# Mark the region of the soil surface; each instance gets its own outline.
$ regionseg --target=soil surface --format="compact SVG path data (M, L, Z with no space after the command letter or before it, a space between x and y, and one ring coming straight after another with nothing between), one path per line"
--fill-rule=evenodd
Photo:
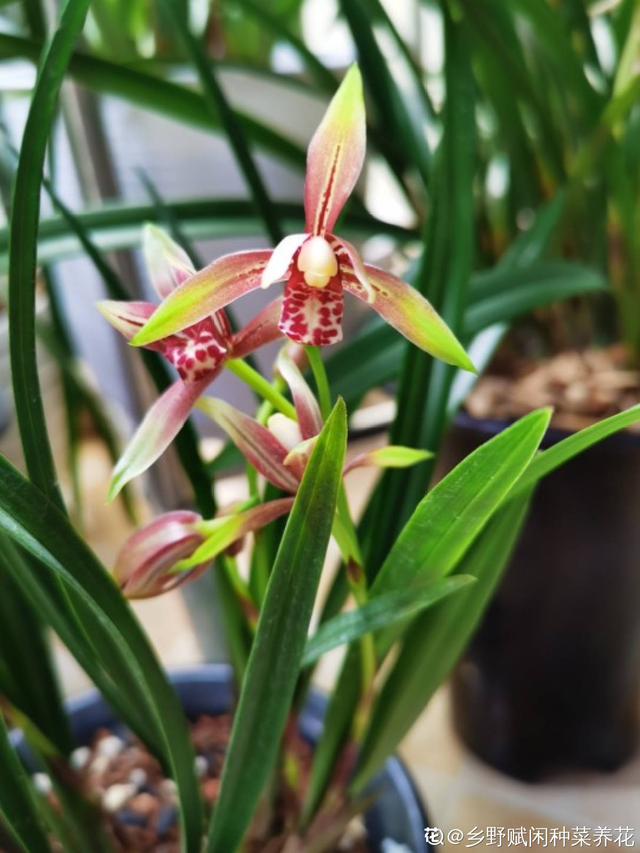
M604 418L622 411L640 402L640 371L629 369L626 352L622 346L616 345L608 348L581 351L573 350L566 351L546 360L514 360L505 353L496 357L489 373L482 377L468 397L465 406L470 415L478 419L516 419L537 407L554 406L553 426L571 431L578 430ZM640 432L640 423L629 428Z
M123 853L179 853L178 812L175 782L165 776L159 763L136 738L126 732L116 734L109 729L97 730L91 745L76 749L70 759L84 790L104 814L108 834L115 850ZM210 809L216 801L222 768L230 734L232 718L229 714L214 717L202 716L189 725L196 756L195 762L205 806ZM300 791L305 791L311 762L311 747L296 735L294 746L300 770L297 791L283 789L276 798L275 816L269 818L268 840L251 840L246 846L247 853L280 853L287 838L286 827L287 815L296 814L300 806ZM339 845L332 847L329 853L368 853L362 818L356 818L349 825ZM50 781L44 774L35 774L34 781L37 789L56 805Z

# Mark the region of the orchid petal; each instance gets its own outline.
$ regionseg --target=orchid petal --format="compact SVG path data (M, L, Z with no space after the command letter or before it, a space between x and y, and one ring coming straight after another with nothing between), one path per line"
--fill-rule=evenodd
M143 252L150 279L155 289L161 298L165 298L177 287L182 284L196 272L194 267L187 253L159 227L148 223L143 227Z
M139 301L121 301L105 300L97 303L97 307L108 322L128 340L132 339L143 326L156 310L157 306L151 303Z
M246 325L232 337L231 349L234 358L243 358L257 349L282 337L282 333L278 327L278 324L282 309L282 297L271 302L263 309Z
M213 372L208 378L192 383L179 380L171 385L149 409L115 468L109 488L108 501L112 501L126 483L146 470L157 460L170 444L186 421L195 402L214 378Z
M365 269L370 282L375 291L375 299L371 306L387 322L418 347L443 361L474 373L476 369L462 346L448 327L429 303L417 290L398 278L371 265L365 264ZM355 276L346 273L341 277L344 289L363 300L367 301L365 290Z
M203 523L199 529L206 535L206 539L194 553L175 567L177 571L189 569L202 563L211 561L217 556L227 550L231 545L250 533L263 528L276 519L289 512L293 505L293 498L284 498L268 502L231 516L225 516Z
M290 235L281 240L273 251L269 260L262 274L261 284L262 288L267 288L272 284L282 280L287 277L292 260L297 251L309 236L307 233Z
M255 250L229 254L218 259L194 275L170 294L158 308L146 325L132 340L133 345L142 346L182 330L214 314L236 299L260 287L262 273L272 254L270 250Z
M266 427L222 400L207 397L200 400L197 407L215 421L223 429L245 457L269 482L285 491L296 493L299 482L284 464L288 450Z
M305 209L305 231L317 235L323 235L331 231L344 205L354 188L363 165L366 146L366 123L361 74L355 63L349 70L329 105L321 123L314 135L308 148L304 203Z
M291 418L280 412L276 412L267 419L267 428L287 451L290 451L304 440L298 422Z
M318 403L311 389L304 378L300 370L292 358L288 347L283 347L276 360L276 370L287 383L291 391L298 418L298 422L303 439L309 439L316 436L322 431L323 421Z
M114 580L128 598L147 598L167 590L167 580L171 581L171 586L176 585L170 573L176 563L192 554L204 540L204 536L198 531L196 526L202 519L197 513L186 511L176 511L166 513L140 528L126 541L119 553L113 571Z
M301 344L322 346L336 343L342 339L343 292L339 277L335 277L325 286L321 288L310 287L304 281L300 273L295 272L288 281L284 293L282 311L279 327L284 334L292 340Z
M336 253L340 266L342 274L350 274L355 276L364 289L367 295L367 303L372 304L375 299L375 290L369 280L365 266L356 248L349 242L341 238L333 237L330 242Z
M318 439L317 435L299 443L291 449L285 458L284 464L292 470L299 479L302 479L303 474L312 452Z
M400 468L410 467L433 457L433 452L401 446L390 445L360 454L351 459L345 466L343 473L345 475L354 469L361 467Z

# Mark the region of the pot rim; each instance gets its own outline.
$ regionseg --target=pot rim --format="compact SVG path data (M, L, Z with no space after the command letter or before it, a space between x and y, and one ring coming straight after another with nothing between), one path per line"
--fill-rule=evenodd
M452 426L468 430L474 430L486 435L488 440L516 422L518 418L485 418L479 419L468 413L465 409L461 409L455 417ZM623 448L636 449L640 448L640 433L633 432L625 429L611 435L596 444L591 450L614 448L618 449ZM558 443L562 440L576 434L576 431L553 426L549 426L541 443L541 447L549 447ZM593 425L599 424L600 420L594 420Z

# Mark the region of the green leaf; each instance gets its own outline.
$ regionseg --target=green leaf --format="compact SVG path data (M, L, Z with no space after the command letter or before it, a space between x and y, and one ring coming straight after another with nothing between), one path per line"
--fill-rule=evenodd
M203 96L186 87L164 80L160 77L138 71L126 66L95 58L77 52L72 55L68 70L69 76L77 82L94 91L119 97L137 105L193 126L218 132L223 128L219 117L211 115ZM305 166L306 158L304 149L276 131L245 114L239 113L240 122L249 139L258 146L302 170ZM0 58L22 58L37 63L42 45L35 41L1 33L0 38Z
M95 653L101 655L98 661L116 684L106 697L115 697L119 708L124 707L136 730L140 731L140 716L144 719L152 737L159 737L163 756L177 783L185 851L200 851L202 831L202 807L194 766L194 756L182 708L160 665L148 640L111 578L59 509L5 459L0 456L0 529L35 558L26 578L14 570L13 579L25 584L24 590L89 672L96 669ZM68 611L50 603L47 584L52 578L61 583L72 602L81 601L84 607L83 615L91 629L86 647L86 634L80 633L76 622L69 624ZM96 643L105 636L110 638L112 654L105 658L109 650L103 642ZM5 550L16 570L19 564L9 550ZM132 713L129 709L130 702L137 710Z
M9 567L5 563L4 554L0 549L0 661L2 665L0 676L0 690L13 705L26 715L62 754L69 754L74 745L65 713L63 709L61 695L42 621L11 576Z
M474 301L466 312L464 322L464 339L469 338L496 322L507 322L538 307L576 296L603 290L607 287L607 281L600 272L575 264L554 262L534 264L525 269L497 269L486 274L474 277ZM511 287L504 285L511 281Z
M40 192L46 150L56 110L58 95L76 40L82 28L90 0L67 0L61 10L57 28L43 55L23 135L19 161L15 177L10 238L9 291L10 353L15 409L27 468L35 484L62 507L63 503L58 488L55 467L47 434L35 353L35 301L37 237L40 206Z
M270 199L245 137L245 131L233 108L229 104L217 77L215 66L189 28L183 5L179 0L162 0L162 4L180 37L185 49L199 76L206 106L213 119L219 118L225 131L236 160L251 193L255 207L264 222L265 228L274 244L278 243L282 238L276 212Z
M400 655L384 685L373 710L352 788L357 793L394 750L425 707L435 691L449 674L469 641L495 589L514 547L526 514L529 492L520 495L497 512L458 565L455 572L476 577L477 582L418 618L405 636Z
M243 684L224 767L220 791L214 812L208 843L209 852L237 850L250 821L262 790L275 764L279 745L294 694L313 606L328 543L341 479L346 441L346 409L339 400L322 431L306 468L269 580Z
M417 614L443 598L455 592L474 580L469 576L459 576L435 582L425 586L419 586L380 595L354 610L339 615L322 624L315 633L307 642L302 661L302 666L308 666L314 663L324 654L339 646L351 643L365 635L399 622Z
M266 9L251 0L224 0L223 6L231 8L235 6L253 17L268 30L272 32L281 40L288 43L298 55L301 60L322 89L330 94L334 93L337 87L337 81L329 70L305 44L302 40L293 35L280 18L272 14Z
M393 77L387 60L379 47L372 21L371 8L366 8L362 0L340 0L339 5L349 27L358 51L359 62L368 91L377 110L379 122L384 125L396 148L402 150L405 168L411 166L418 169L425 185L428 180L431 153L426 140L424 116L424 97L420 97L422 110L416 108L415 100L411 103Z
M426 247L415 283L456 336L461 331L475 249L473 179L476 154L475 123L475 86L470 66L469 33L464 22L456 24L445 10L445 70L447 99L445 104L443 137L438 150L432 183L435 189L434 211L429 219ZM413 348L409 348L400 375L397 414L390 433L390 443L428 449L436 453L444 430L447 399L455 370ZM403 471L387 471L381 479L363 523L367 572L374 575L400 529L424 493L432 474L433 466L428 463L407 473ZM395 507L393 515L387 511L388 505Z
M39 819L34 793L26 773L9 739L2 715L0 713L0 815L24 853L48 853L51 849Z
M185 235L193 240L226 237L254 236L260 233L263 226L248 200L210 198L179 200L165 203L166 209L178 219ZM103 251L139 246L140 230L144 223L160 221L159 213L156 204L112 204L97 209L72 214L77 223L82 226L97 247ZM38 246L40 262L49 263L77 256L84 249L76 228L71 226L67 216L42 219ZM349 212L344 221L343 228L345 235L364 237L383 233L403 241L415 238L415 231L380 222L367 214ZM301 231L305 225L302 204L278 201L274 205L279 219L287 230L293 233ZM0 272L7 270L8 229L0 229Z
M531 487L541 479L571 459L602 440L631 425L640 421L640 404L629 409L605 419L573 434L538 454L528 467L517 485L515 492L518 493Z
M442 579L452 571L475 538L527 468L546 429L550 416L550 410L541 410L530 414L477 449L444 478L421 502L403 529L369 590L370 599ZM312 815L323 796L340 749L349 731L359 694L360 668L358 647L350 650L330 702L323 732L316 749L304 814L307 819ZM377 651L382 658L396 637L397 630L390 627L376 637Z
M439 579L449 573L530 464L548 425L551 415L551 409L541 409L527 415L479 447L452 470L424 497L403 529L384 562L371 588L371 595L402 589L413 583Z

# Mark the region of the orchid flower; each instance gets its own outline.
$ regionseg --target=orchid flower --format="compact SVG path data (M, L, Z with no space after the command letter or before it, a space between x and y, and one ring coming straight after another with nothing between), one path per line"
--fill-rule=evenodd
M272 251L262 250L240 252L222 257L188 279L175 290L131 342L135 345L147 345L187 327L218 311L232 301L259 287L267 287L280 280L286 281L278 324L281 331L295 342L310 345L329 345L342 339L343 291L364 300L390 324L415 345L446 362L473 371L474 367L461 345L432 307L416 290L398 278L362 261L353 245L332 232L338 217L355 186L364 162L366 138L365 114L361 75L355 64L345 76L309 146L304 200L305 232L288 236Z
M286 492L295 494L323 423L318 404L288 348L283 348L276 362L276 370L289 385L297 415L297 421L279 412L270 416L266 426L224 401L210 397L203 398L196 406L215 421L225 432L253 467L273 485ZM361 454L345 465L344 475L358 467L366 466L385 467L405 467L416 464L430 457L431 452L396 446L390 446Z
M112 500L128 481L142 473L157 460L181 429L197 399L218 375L229 358L240 358L281 336L277 326L279 307L272 303L238 333L232 334L224 311L220 310L205 316L175 334L168 335L148 345L148 349L161 353L177 370L179 377L150 408L115 468L107 499ZM158 227L146 225L143 234L144 256L151 281L160 297L165 299L196 272L185 252ZM106 319L129 341L158 309L154 303L136 301L102 301L98 306Z
M113 572L114 580L129 599L149 598L162 594L199 577L215 557L231 548L234 544L242 541L246 535L262 528L291 509L293 499L285 498L254 506L246 510L204 521L197 513L186 511L167 512L140 528L125 542L118 555Z

